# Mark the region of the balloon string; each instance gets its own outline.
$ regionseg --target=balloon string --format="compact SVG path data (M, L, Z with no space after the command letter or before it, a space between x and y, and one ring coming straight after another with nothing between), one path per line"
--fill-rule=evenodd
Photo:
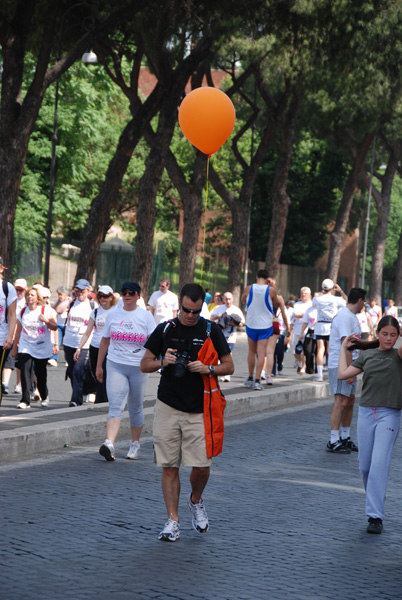
M204 217L203 240L202 254L201 263L201 286L202 284L203 277L204 257L205 248L206 234L206 221L207 213L208 195L209 173L209 167L211 155L208 155L207 163L206 176L206 187L205 200Z

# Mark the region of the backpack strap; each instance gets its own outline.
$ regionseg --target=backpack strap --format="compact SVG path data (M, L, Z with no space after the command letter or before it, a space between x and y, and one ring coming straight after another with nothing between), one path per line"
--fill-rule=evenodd
M5 322L8 323L8 305L7 300L9 291L7 281L3 279L2 282L3 294L4 292L5 298Z
M64 328L66 326L69 314L71 309L75 302L75 299L71 301L69 305L67 313L64 324Z
M26 309L26 306L24 306L21 311L20 314L20 315L21 320Z

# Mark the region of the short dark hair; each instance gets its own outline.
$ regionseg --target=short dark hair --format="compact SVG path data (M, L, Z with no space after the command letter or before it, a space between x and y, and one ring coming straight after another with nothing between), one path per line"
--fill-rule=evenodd
M361 300L365 300L366 294L366 290L365 290L361 288L353 288L349 291L348 298L348 303L351 304L357 304L358 300L363 299Z
M267 279L269 276L269 274L267 270L265 269L260 269L257 273L257 278L262 278Z
M182 301L183 297L185 296L191 299L192 302L197 302L200 298L204 303L205 297L205 293L204 289L201 285L194 283L189 283L184 285L181 289L180 294L180 300Z

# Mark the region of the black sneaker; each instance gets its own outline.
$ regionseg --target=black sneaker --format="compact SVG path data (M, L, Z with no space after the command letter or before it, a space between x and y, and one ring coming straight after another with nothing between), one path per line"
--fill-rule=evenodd
M351 451L354 452L358 452L358 448L355 444L351 439L350 437L349 437L345 439L345 440L341 438L341 441L343 445Z
M9 390L7 385L1 384L2 395L7 395L9 394Z
M383 527L383 523L381 519L379 518L374 518L370 517L368 520L369 524L367 528L367 533L376 534L381 534L382 532Z
M348 454L352 451L344 445L340 439L334 443L328 442L326 447L328 452L337 453L341 453Z

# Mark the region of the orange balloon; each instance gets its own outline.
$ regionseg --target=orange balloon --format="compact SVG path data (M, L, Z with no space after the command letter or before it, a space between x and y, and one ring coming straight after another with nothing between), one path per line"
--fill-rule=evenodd
M178 117L180 127L185 137L197 148L202 152L208 155L215 153L229 137L233 129L235 122L235 110L232 102L226 94L217 88L211 87L200 87L192 91L185 97L180 106Z

